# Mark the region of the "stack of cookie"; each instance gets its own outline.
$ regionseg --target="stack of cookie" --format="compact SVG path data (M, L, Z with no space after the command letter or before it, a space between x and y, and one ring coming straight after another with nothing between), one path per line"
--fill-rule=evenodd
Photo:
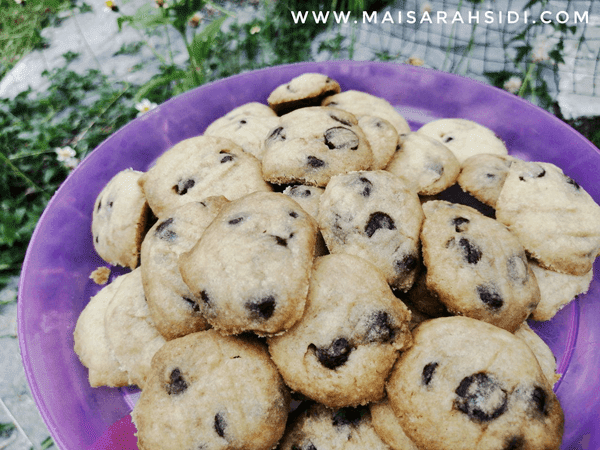
M487 128L465 119L439 119L412 133L406 120L384 99L359 91L342 91L339 83L322 74L301 75L274 89L266 104L248 103L212 122L203 135L182 141L164 153L147 172L124 171L112 179L96 199L92 228L95 249L108 263L133 269L105 286L82 311L75 330L75 351L87 368L91 386L137 385L143 390L133 414L140 449L318 449L327 448L428 449L559 449L563 430L563 414L552 387L558 378L553 353L527 325L526 319L547 320L590 284L592 263L600 251L600 208L582 188L552 164L523 162L509 155L504 143ZM457 183L488 209L448 201L443 194ZM105 268L94 279L106 279Z

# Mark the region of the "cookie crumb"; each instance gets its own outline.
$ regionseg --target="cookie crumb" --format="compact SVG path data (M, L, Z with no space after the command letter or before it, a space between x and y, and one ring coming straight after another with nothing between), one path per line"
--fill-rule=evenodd
M107 284L111 271L108 267L102 266L96 269L91 273L89 278L93 280L96 284L101 285Z

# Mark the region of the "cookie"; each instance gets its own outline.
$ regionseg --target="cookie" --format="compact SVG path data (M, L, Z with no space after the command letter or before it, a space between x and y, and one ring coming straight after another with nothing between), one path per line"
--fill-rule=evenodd
M423 205L425 217L421 234L423 261L427 269L426 282L427 288L435 292L451 313L463 315L485 321L512 332L530 315L540 301L540 292L535 276L529 266L525 252L519 241L505 226L470 207L443 201L429 201Z
M137 268L133 271L120 277L122 281L115 294L108 305L104 317L104 326L106 334L112 353L119 363L120 367L128 373L128 385L136 385L143 389L147 378L150 372L150 364L153 356L164 344L165 340L156 328L151 317L146 301L142 282L141 269Z
M551 319L563 308L579 295L587 293L593 277L593 269L582 275L573 275L561 273L546 269L542 267L534 261L530 260L530 266L536 277L540 290L540 301L536 308L533 312L531 318L537 321L546 321Z
M466 317L433 318L414 329L414 345L400 355L387 384L387 391L390 403L406 435L420 448L431 450L496 450L517 449L542 450L559 449L564 427L563 412L550 384L544 375L533 353L525 343L511 333L487 323Z
M457 180L462 190L468 193L483 203L494 208L511 166L512 162L515 158L508 155L487 154L483 153L468 158L462 163L461 170Z
M266 140L262 163L263 176L267 181L277 184L305 184L324 187L333 175L370 168L373 160L372 152L366 137L354 116L348 112L331 108L310 107L296 110L281 117L279 126L272 131Z
M193 332L206 330L209 326L187 285L182 281L178 263L179 255L188 251L193 247L221 208L228 201L222 196L207 198L201 202L191 202L177 208L167 217L157 222L148 232L143 242L141 250L141 273L149 309L156 328L168 340L183 336Z
M372 170L380 170L385 168L396 151L399 144L399 136L395 127L388 121L375 115L365 115L358 118L358 124L363 131L368 141L373 153L373 162L370 168Z
M319 187L304 185L291 185L286 187L283 193L298 202L302 208L314 218L317 219L321 195L324 193L324 189Z
M319 106L323 98L341 91L339 83L326 75L317 73L305 73L294 78L287 83L280 85L271 92L267 100L270 107L279 115L283 115L299 108L315 106Z
M393 288L404 291L408 290L414 282L420 262L419 235L423 218L422 208L417 194L409 189L403 180L386 171L360 171L333 177L321 197L318 220L319 226L330 253L347 253L359 256L373 263L384 275L387 281Z
M393 125L399 135L405 134L411 132L410 127L404 117L396 110L392 104L383 98L365 92L354 90L349 90L328 97L323 100L322 105L342 109L348 111L353 114L358 118L365 116L370 116L374 115L383 118Z
M226 450L268 450L274 447L283 434L289 407L289 394L269 357L264 345L249 337L243 338L221 335L212 329L168 341L153 358L151 376L131 414L137 429L138 447L145 450L217 449Z
M137 184L143 172L127 169L120 172L111 179L98 195L95 201L92 218L92 231L94 248L100 257L112 265L119 265L133 269L138 266L140 246L145 233L149 210L144 193Z
M260 160L264 151L264 143L269 131L276 127L278 120L277 116L272 109L265 105L257 102L253 102L235 108L224 116L217 119L210 124L205 130L204 135L230 139L238 145L246 152L251 154Z
M285 333L268 339L270 354L287 384L292 390L332 408L361 405L382 399L384 393L384 383L400 351L410 346L411 336L408 327L410 316L408 309L393 294L383 277L373 265L361 258L346 254L333 254L318 258L315 262L305 312L301 320L291 329Z
M556 359L552 351L541 337L538 336L535 331L533 331L527 322L523 322L514 333L518 338L524 341L534 354L546 378L553 387L560 378L560 375L556 373L557 367Z
M461 164L468 158L477 154L484 153L502 155L508 154L507 148L502 140L490 129L476 122L470 120L459 118L445 118L432 121L421 126L416 132L426 135L439 141L451 150Z
M122 368L112 352L105 330L104 319L107 308L122 281L122 277L118 277L101 289L97 294L93 296L78 317L74 332L74 350L82 364L88 369L88 379L91 387L105 386L114 387L120 387L128 385L128 376L126 371Z
M428 136L414 132L404 135L400 140L400 145L385 169L390 172L408 181L412 189L420 195L428 196L438 194L454 184L460 172L460 164L452 152L443 144Z
M552 270L573 275L585 275L592 269L592 265L600 250L600 207L588 193L576 181L564 174L562 170L553 164L540 162L527 162L515 159L511 165L510 170L496 204L496 219L506 225L517 237L529 255L546 268Z
M278 448L282 450L314 450L319 449L342 450L360 450L364 449L383 450L390 450L390 447L383 442L374 429L368 407L331 409L319 404L313 404L301 413L289 426Z
M412 440L407 436L402 427L389 402L389 400L386 396L381 402L371 403L369 406L372 420L372 424L375 430L382 440L394 450L419 450Z
M288 329L302 316L308 289L308 281L313 259L317 229L314 219L289 197L280 193L254 193L225 205L194 247L179 257L179 267L183 279L192 292L201 312L211 325L225 334L235 334L251 330L260 335L268 335L282 332Z
M318 211L321 196L325 189L319 187L304 185L288 185L283 192L283 193L298 202L302 208L316 220L318 216ZM316 237L315 252L315 256L322 256L329 253L321 233L319 230Z
M224 138L208 136L198 136L180 142L161 155L152 167L140 178L139 182L155 215L160 218L168 216L170 210L189 202L202 200L210 196L223 196L230 200L234 200L252 192L261 191L270 191L271 187L262 179L260 163L255 157L243 151L241 147L230 140Z
M91 273L89 277L91 279L97 284L101 285L105 285L109 280L111 272L110 268L105 266L100 266Z

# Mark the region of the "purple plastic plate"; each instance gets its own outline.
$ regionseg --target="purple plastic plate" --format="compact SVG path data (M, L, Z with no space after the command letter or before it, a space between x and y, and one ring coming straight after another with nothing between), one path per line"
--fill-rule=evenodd
M19 289L18 332L24 367L33 396L56 444L62 450L113 448L135 449L134 429L127 416L136 397L128 389L90 388L86 372L73 350L73 330L80 312L99 288L88 276L93 270L106 264L96 255L92 244L91 227L92 207L97 194L116 173L129 167L143 171L164 151L179 141L202 133L208 124L237 106L252 101L266 102L269 93L277 86L304 72L324 72L339 82L343 90L356 89L383 97L393 104L415 130L426 122L443 117L456 117L474 120L490 128L505 141L510 153L521 158L555 163L580 184L600 203L600 151L585 138L550 114L511 94L466 78L422 68L388 63L338 61L280 66L242 74L203 86L174 98L125 126L100 145L75 169L55 194L40 220L30 243L23 267ZM594 280L588 293L566 307L551 322L531 324L554 351L562 377L555 389L565 412L565 431L562 449L600 449L600 338L600 274L597 266Z

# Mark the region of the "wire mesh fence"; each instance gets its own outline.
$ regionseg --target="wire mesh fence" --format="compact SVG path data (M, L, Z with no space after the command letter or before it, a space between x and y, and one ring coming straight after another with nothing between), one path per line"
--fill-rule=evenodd
M532 101L546 107L557 102L565 118L600 114L600 0L569 0L563 1L531 0L491 0L480 2L461 0L402 0L378 12L364 11L362 16L348 17L345 21L333 15L328 16L329 29L318 38L313 47L315 58L321 60L337 57L348 57L361 60L384 59L417 64L478 79L526 95Z

